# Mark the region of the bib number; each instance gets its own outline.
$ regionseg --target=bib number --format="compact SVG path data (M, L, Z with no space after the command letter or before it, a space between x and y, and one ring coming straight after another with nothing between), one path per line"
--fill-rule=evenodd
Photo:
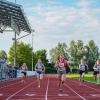
M64 67L64 63L59 63L59 67Z

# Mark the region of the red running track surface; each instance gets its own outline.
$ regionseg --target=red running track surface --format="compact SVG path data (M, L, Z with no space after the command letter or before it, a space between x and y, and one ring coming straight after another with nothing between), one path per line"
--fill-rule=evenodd
M58 84L58 80L55 75L55 77L46 76L41 82L41 86L39 89L38 86L37 81L35 77L30 77L26 79L26 83L21 83L21 80L17 80L1 83L0 84L0 100L100 100L100 86L96 86L98 85L91 83L85 82L80 86L79 84L81 83L77 80L73 79L69 79L67 78L65 83L63 87L63 93L60 93L59 91Z

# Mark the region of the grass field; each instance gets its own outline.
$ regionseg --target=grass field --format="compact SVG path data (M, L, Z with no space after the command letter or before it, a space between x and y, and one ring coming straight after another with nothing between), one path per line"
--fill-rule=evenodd
M95 83L97 82L93 79L93 75L91 74L85 74L85 78L84 76L85 81L89 81L90 82ZM68 74L66 77L72 78L79 79L79 74Z

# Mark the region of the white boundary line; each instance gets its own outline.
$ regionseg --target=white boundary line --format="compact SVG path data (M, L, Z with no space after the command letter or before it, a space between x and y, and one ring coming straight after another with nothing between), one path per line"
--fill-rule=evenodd
M11 98L17 94L31 85L36 82L38 81L36 79L36 81L31 83L18 91L14 93L10 96L6 98L6 100L10 100Z
M98 92L100 92L100 91L96 89L91 87L92 86L84 85L84 84L83 82L83 86L87 87ZM77 83L78 83L78 82L71 80L72 82Z
M67 87L77 95L83 100L88 100L86 99L79 94L69 86L65 83L64 85Z
M48 91L49 83L50 81L48 77L48 81L46 91L45 96L45 100L49 99L48 98L47 95L48 97Z
M96 82L92 82L87 80L85 80L86 82L90 83L94 84L92 83L96 84Z

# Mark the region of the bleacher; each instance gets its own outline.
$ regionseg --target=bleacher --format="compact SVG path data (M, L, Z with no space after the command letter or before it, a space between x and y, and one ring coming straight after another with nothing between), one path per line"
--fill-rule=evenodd
M13 67L10 63L9 65L7 64L5 59L4 58L0 58L0 82L3 81L12 80L13 79L22 78L23 77L23 73L22 75L20 68L19 70L17 66L17 68ZM35 71L27 71L27 76L32 76L36 75Z
M0 81L7 80L8 78L8 74L7 76L8 69L6 61L4 58L0 58Z

